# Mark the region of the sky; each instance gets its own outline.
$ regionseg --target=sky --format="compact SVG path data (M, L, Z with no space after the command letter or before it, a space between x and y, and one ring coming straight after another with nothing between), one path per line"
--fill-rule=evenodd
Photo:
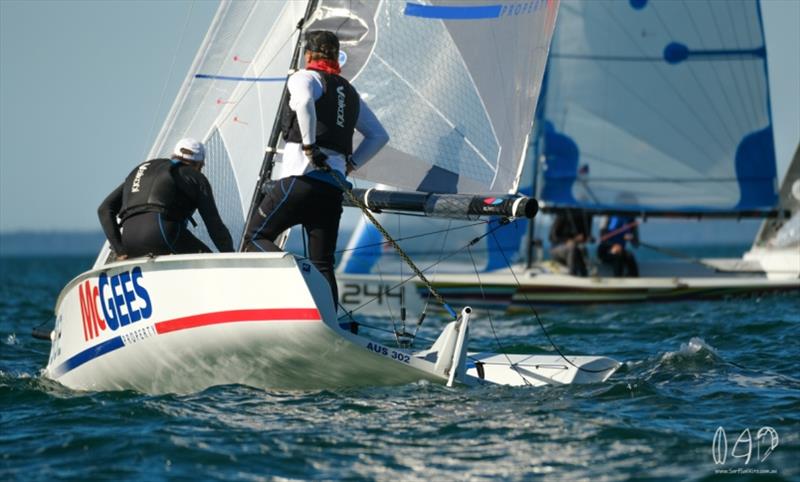
M0 0L0 233L21 230L100 230L95 209L107 194L120 183L134 165L142 161L153 142L212 19L217 6L216 0L138 0L98 1ZM762 7L767 37L777 155L780 169L785 169L800 140L800 28L800 0L764 0Z

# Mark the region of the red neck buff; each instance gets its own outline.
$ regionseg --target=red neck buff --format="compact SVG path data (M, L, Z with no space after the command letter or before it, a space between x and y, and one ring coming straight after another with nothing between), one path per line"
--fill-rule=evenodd
M325 72L325 73L339 75L341 71L341 68L337 60L323 59L317 59L311 61L307 63L306 68L308 70L315 70Z

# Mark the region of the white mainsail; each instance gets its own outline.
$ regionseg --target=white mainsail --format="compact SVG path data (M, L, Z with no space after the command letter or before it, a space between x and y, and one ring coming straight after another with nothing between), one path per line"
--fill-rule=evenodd
M211 183L222 218L234 239L234 245L238 245L267 142L278 107L293 49L297 41L297 21L303 17L307 2L237 1L224 0L220 5L213 22L166 120L149 154L149 158L169 156L173 145L182 137L190 136L202 140L207 146L206 175ZM209 245L213 247L202 224L196 234Z
M516 192L558 8L558 0L508 1L465 5L450 0L421 3L394 1L362 2L327 0L320 2L303 30L330 29L342 38L343 75L350 79L390 133L391 143L355 176L366 180L421 192L500 194ZM234 1L223 0L201 47L148 157L169 156L171 147L180 137L193 136L207 145L206 174L211 183L221 215L238 246L276 114L298 32L296 26L310 2ZM195 233L208 245L213 247L201 221ZM107 247L100 253L96 266L106 262Z
M354 175L363 179L414 191L445 193L508 194L516 191L558 8L558 0L476 2L436 1L422 3L398 1L360 2L324 0L308 29L325 28L335 31L342 40L343 76L349 78L381 120L391 137L389 145Z

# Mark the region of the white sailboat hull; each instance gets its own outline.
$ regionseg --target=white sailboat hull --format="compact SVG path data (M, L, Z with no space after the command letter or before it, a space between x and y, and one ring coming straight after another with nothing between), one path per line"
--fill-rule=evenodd
M553 263L536 264L531 270L517 265L513 274L508 270L480 273L480 284L474 273L439 273L428 277L441 294L453 303L501 313L530 312L530 306L539 307L553 305L674 301L692 299L714 299L723 297L778 292L800 292L800 254L777 260L768 260L773 268L772 274L754 274L765 269L764 260L713 260L721 271L684 263L661 263L656 266L639 263L643 276L638 278L617 278L609 276L578 277L560 273L561 269ZM421 283L416 280L403 284L407 278L387 275L337 273L341 304L347 309L377 316L387 312L399 312L402 298L408 312L414 315L421 312L425 306L435 310L439 308Z
M135 390L147 393L191 393L216 385L241 384L268 389L313 389L402 384L423 380L446 384L451 364L439 363L435 353L417 353L392 347L352 333L338 322L327 282L311 264L282 253L167 256L116 263L82 274L67 285L58 298L51 356L44 375L76 390ZM554 384L605 380L620 364L603 357L575 357L574 364L601 364L605 369L586 380L565 369L554 370L542 356L534 375L520 375L507 359L504 368L495 364L481 376L467 367L482 358L468 358L457 371L457 381L462 384L491 383L534 386L547 379Z

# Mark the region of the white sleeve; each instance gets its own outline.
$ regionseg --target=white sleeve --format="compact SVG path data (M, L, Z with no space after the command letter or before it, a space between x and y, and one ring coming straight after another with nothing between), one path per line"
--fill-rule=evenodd
M352 156L352 160L357 168L362 166L375 156L389 141L389 136L387 132L365 101L361 98L360 105L359 116L355 127L364 137Z
M316 142L316 118L315 101L322 95L322 90L321 85L311 72L304 70L300 70L289 77L287 85L290 96L289 107L296 113L298 124L302 137L302 144L312 144Z

